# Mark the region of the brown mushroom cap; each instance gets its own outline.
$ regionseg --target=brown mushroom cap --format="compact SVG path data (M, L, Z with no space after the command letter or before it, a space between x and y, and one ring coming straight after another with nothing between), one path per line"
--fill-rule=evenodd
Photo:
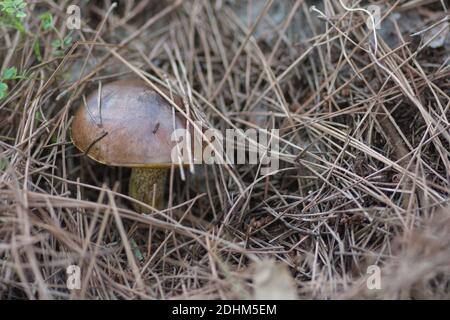
M75 114L71 129L71 139L76 147L93 159L101 163L113 166L140 167L166 167L172 165L171 154L172 148L176 146L176 142L170 139L174 129L186 129L186 121L177 113L173 116L172 106L146 83L140 80L120 80L103 86L101 94L101 107L99 108L97 89L87 99L86 104L79 107ZM174 101L177 105L182 106L180 97L175 97ZM169 91L161 88L164 93L170 97Z

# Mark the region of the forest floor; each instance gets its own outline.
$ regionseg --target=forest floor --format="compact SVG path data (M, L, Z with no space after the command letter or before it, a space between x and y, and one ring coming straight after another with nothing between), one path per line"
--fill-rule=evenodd
M66 13L68 1L47 1L20 6L22 0L0 0L0 205L0 299L174 299L245 299L252 298L349 299L450 299L450 128L450 50L449 9L447 1L344 1L326 0L244 1L126 1L115 7L112 1L80 1L80 26L77 30L77 10ZM270 175L263 175L259 164L194 166L193 170L172 168L165 209L142 214L134 211L128 189L130 169L97 164L74 147L69 136L74 111L97 86L119 79L140 77L169 88L184 99L191 119L200 121L205 128L279 130L279 168ZM80 290L67 289L68 266L80 267ZM7 3L19 5L7 10Z

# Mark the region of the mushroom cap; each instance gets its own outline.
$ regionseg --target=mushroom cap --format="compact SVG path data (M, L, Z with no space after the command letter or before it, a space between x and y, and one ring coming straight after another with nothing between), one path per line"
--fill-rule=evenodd
M71 128L71 139L75 146L91 158L103 164L114 166L159 168L172 166L171 152L176 145L176 141L172 141L171 135L175 129L186 129L186 122L162 96L148 86L143 80L120 80L104 85L101 90L100 108L97 88L87 99L86 104L82 104L75 113ZM177 105L182 106L182 100L176 95L173 100ZM164 88L160 88L169 98L171 94Z

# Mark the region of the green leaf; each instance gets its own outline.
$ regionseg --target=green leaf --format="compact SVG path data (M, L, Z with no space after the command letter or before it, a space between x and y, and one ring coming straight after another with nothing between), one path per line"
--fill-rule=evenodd
M16 67L12 67L7 69L6 69L3 74L3 77L1 77L5 80L10 80L14 79L17 75L17 71Z
M48 12L41 14L39 17L41 21L41 27L43 30L47 30L53 27L53 17L51 13L49 12Z
M24 34L26 32L24 27L21 21L21 19L27 16L26 12L24 10L27 5L27 3L22 0L0 0L1 11L5 13L5 17L1 17L2 23L10 27L12 27L20 31L21 34Z
M67 36L64 40L64 44L66 47L71 45L72 43L72 38L71 36Z
M0 100L5 98L7 96L8 92L8 85L6 83L0 82Z
M33 47L34 51L34 53L38 61L41 62L42 60L41 47L38 39L36 39L36 40Z
M62 40L57 39L53 41L51 45L54 48L53 53L55 56L61 56L63 55L65 50L63 50L71 45L73 40L71 36L67 36Z
M142 262L144 259L144 257L142 253L139 248L134 239L131 239L131 246L135 256L138 260Z
M8 162L5 158L1 158L3 159L0 159L0 171L4 171L6 168L8 164Z
M38 123L42 121L42 115L40 111L36 111L35 114L35 121Z
M59 50L54 50L53 52L54 56L58 57L63 56L63 51Z
M53 48L58 49L60 47L61 47L62 42L60 41L62 40L57 39L53 41L52 42L51 44Z

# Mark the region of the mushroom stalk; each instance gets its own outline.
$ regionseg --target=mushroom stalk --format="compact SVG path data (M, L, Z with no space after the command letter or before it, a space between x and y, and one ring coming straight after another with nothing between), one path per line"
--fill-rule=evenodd
M129 192L130 196L153 207L154 208L159 209L163 208L164 202L164 194L165 184L168 172L171 169L163 168L133 168L131 174L129 188ZM134 209L139 212L143 212L148 211L148 209L136 203L133 203Z

